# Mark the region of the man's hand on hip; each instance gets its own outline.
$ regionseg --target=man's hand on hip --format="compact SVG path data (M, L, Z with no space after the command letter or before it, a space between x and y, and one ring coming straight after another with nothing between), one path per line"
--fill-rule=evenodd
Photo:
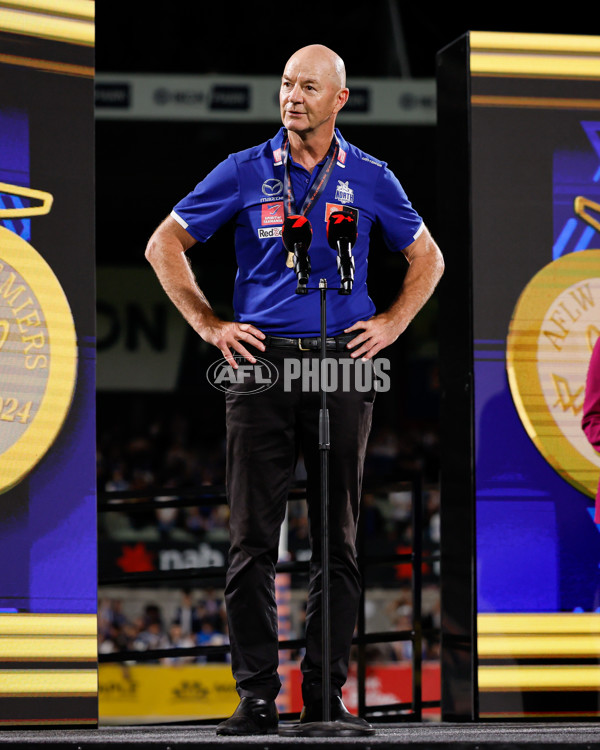
M235 370L238 366L230 349L236 351L252 363L256 362L255 358L246 348L243 342L250 344L263 352L265 347L261 340L265 338L265 334L251 324L225 321L215 317L211 321L203 326L200 335L206 342L214 345L220 350L227 361Z
M380 351L394 342L402 332L402 327L392 316L386 313L382 313L364 321L359 321L345 330L346 333L360 331L357 336L348 343L348 348L355 350L350 353L353 358L361 357L366 360L371 359Z

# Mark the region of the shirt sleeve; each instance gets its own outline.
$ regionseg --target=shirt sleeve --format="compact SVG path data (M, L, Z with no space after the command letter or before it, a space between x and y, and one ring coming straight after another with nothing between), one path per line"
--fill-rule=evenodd
M401 184L392 171L385 167L379 174L375 194L375 202L377 219L382 229L386 243L392 251L401 251L414 242L424 228L423 220L413 207L406 194Z
M582 427L590 443L596 450L600 452L600 337L597 341L592 354L587 375L583 410Z
M172 209L171 216L197 240L203 242L209 239L218 229L229 221L239 211L240 193L237 165L234 157L231 155L216 167L184 198Z

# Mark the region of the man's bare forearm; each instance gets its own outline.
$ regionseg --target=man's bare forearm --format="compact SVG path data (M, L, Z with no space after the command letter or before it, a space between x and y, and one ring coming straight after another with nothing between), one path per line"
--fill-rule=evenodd
M185 319L199 335L202 335L206 325L216 317L209 302L202 291L198 286L185 252L191 245L179 232L173 231L173 227L165 222L153 234L147 246L145 255L167 295Z
M405 276L400 292L389 308L387 312L396 322L400 333L404 331L430 298L442 276L444 269L443 259L438 247L431 238L427 237L425 241L427 250L408 258L410 264Z
M243 341L261 350L265 350L262 341L264 334L252 325L224 321L215 314L209 302L197 283L185 253L196 241L172 218L168 217L153 234L147 246L145 253L167 295L186 320L203 340L217 347L222 353L225 359L236 369L237 364L232 353L232 349L253 363L256 358L245 348Z
M350 332L357 331L357 336L347 345L352 351L351 356L369 359L396 340L405 330L430 297L443 274L444 264L442 254L426 228L419 237L405 252L409 265L401 288L396 298L387 310L365 321L358 321L345 331Z

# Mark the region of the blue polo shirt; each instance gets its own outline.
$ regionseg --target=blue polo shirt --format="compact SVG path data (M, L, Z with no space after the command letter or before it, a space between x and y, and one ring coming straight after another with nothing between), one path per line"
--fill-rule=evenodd
M283 189L285 167L280 157L286 131L282 128L274 138L260 145L231 155L221 163L181 201L175 206L171 214L197 241L203 242L228 221L235 219L235 247L238 269L235 281L233 302L235 321L251 323L264 332L274 335L295 337L314 336L320 333L320 296L317 288L321 278L326 278L328 287L338 289L340 284L337 268L337 252L329 247L326 233L328 216L346 205L357 212L357 239L352 251L355 259L355 278L351 295L327 292L327 334L337 335L357 321L367 319L375 313L375 306L367 291L367 275L370 231L373 224L378 222L390 251L401 251L412 243L423 228L423 221L411 205L400 183L386 164L346 142L336 128L335 133L340 149L327 185L308 215L314 236L309 251L311 270L308 294L296 295L297 278L294 270L286 266L287 255L281 236L284 219ZM302 206L303 198L320 170L316 167L312 173L290 160L290 175L297 207Z

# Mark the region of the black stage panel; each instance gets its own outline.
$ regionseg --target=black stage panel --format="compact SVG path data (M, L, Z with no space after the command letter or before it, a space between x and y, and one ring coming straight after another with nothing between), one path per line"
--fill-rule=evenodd
M600 739L600 725L596 723L567 724L563 723L495 723L470 724L456 723L383 725L376 726L376 735L367 737L301 738L272 735L239 738L217 737L214 726L167 726L105 727L95 730L70 729L8 730L0 732L0 743L13 748L27 748L46 745L73 750L87 750L104 746L114 750L123 750L131 748L158 748L169 750L191 745L221 748L257 747L265 750L305 745L309 743L311 748L396 748L406 747L415 750L430 748L437 750L504 750L523 747L532 750L561 746L586 750L597 747Z

